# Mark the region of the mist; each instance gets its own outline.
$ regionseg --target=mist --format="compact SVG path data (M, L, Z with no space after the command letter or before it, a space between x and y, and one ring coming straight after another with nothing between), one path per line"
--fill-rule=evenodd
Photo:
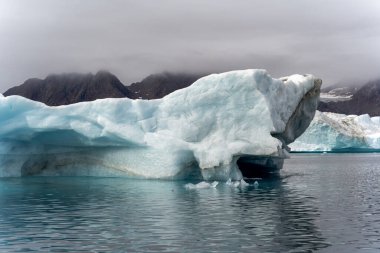
M150 74L165 71L199 73L208 73L251 68L265 68L274 78L295 73L311 73L323 79L325 85L349 82L361 82L379 77L380 55L380 2L376 0L354 1L309 1L283 0L265 1L230 1L226 0L210 1L198 0L186 1L165 0L161 1L81 0L63 1L55 0L13 1L0 0L0 93L33 77L43 78L50 73L75 72L95 72L100 69L106 69L117 75L124 84L129 84L140 80Z

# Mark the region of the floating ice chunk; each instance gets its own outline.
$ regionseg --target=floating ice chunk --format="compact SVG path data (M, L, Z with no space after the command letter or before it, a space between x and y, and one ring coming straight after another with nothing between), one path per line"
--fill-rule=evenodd
M249 182L248 184L243 178L241 181L240 179L240 187L245 187L249 186Z
M211 187L216 188L216 187L219 183L220 182L214 181L211 185Z
M228 185L235 188L241 187L242 188L249 186L249 182L248 184L244 179L238 180L233 180L229 179L226 181L226 185Z
M186 184L185 187L187 189L200 189L217 188L215 187L219 184L217 183L219 182L215 181L211 183L203 181L197 184L194 184L190 183Z

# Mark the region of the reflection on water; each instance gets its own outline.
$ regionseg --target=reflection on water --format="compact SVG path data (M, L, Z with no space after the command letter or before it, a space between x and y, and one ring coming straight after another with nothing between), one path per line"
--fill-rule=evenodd
M122 178L9 178L0 180L0 252L30 251L103 252L107 251L118 252L155 252L159 251L172 252L358 252L376 252L380 249L379 234L380 229L379 218L379 189L373 181L379 174L370 163L356 172L354 180L351 173L346 173L348 165L340 166L339 160L330 155L328 158L317 156L299 156L287 163L280 178L261 180L258 187L232 188L222 183L214 189L186 190L184 186L188 181L166 181L134 180ZM360 163L350 162L352 167L359 166L364 162L359 159ZM368 186L356 185L365 182ZM351 205L349 211L346 205Z
M288 185L280 180L269 182L261 182L261 188L257 190L252 187L237 189L222 185L215 189L189 191L184 188L184 182L168 182L118 179L76 178L29 178L1 180L1 201L0 250L30 249L40 251L51 249L72 251L107 250L171 251L176 252L186 250L226 252L237 251L251 252L255 249L275 252L279 249L314 249L326 246L314 220L318 215L317 208L312 206L312 198L295 193Z
M270 182L268 188L259 191L260 194L245 194L236 200L242 199L240 203L251 203L246 206L255 217L257 219L265 218L263 222L258 229L253 229L253 234L262 234L259 232L263 231L269 241L270 249L277 253L280 248L282 252L295 250L307 252L313 250L323 248L328 246L319 229L316 224L320 215L317 207L314 203L315 199L294 189L282 179L275 182ZM271 231L266 231L261 228L274 227ZM265 207L256 206L255 203L264 203Z

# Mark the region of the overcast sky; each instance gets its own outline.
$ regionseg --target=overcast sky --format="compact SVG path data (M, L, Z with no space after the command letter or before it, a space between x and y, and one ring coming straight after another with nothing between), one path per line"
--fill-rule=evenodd
M0 92L4 92L7 88L20 84L28 78L35 77L43 78L50 73L75 72L95 72L100 69L109 70L119 77L124 84L138 81L150 74L165 71L212 72L252 68L266 68L274 78L294 73L311 73L320 77L324 80L325 85L348 80L366 80L380 76L380 0L374 0L272 0L255 1L251 0L131 0L0 0Z

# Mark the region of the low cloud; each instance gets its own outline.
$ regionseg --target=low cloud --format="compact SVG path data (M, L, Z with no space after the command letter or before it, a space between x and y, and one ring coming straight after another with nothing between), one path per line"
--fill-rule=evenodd
M378 66L380 66L380 14L380 2L376 0L357 1L297 0L254 1L208 0L177 1L173 0L154 1L84 0L63 1L57 0L0 0L0 91L4 91L9 87L20 84L26 79L32 77L44 77L50 73L73 72L95 72L100 69L107 69L114 73L126 84L140 80L149 74L163 71L218 72L236 69L257 68L265 68L275 77L296 73L312 73L323 78L326 85L347 80L366 80L380 76Z

